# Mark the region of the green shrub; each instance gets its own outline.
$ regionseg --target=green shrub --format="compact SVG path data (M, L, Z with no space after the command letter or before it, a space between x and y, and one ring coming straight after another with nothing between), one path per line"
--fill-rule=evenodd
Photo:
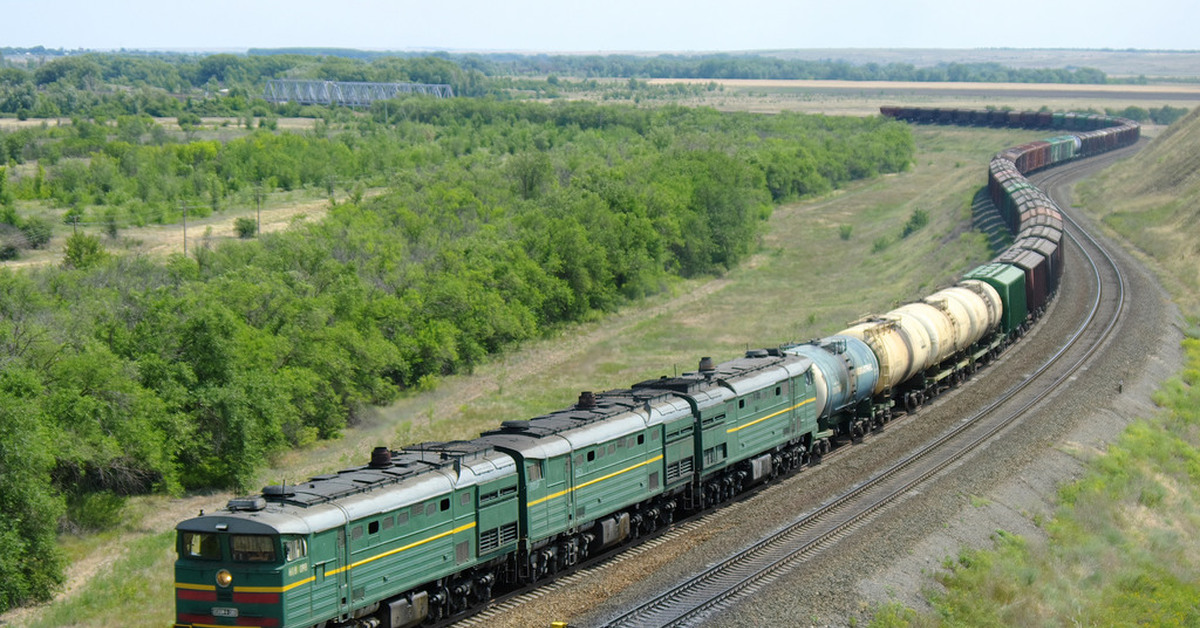
M904 226L901 237L905 238L919 230L928 224L929 220L929 215L927 211L920 209L915 209Z
M258 225L256 220L248 217L240 217L235 219L234 224L234 228L239 238L244 239L248 239L254 237L258 231Z

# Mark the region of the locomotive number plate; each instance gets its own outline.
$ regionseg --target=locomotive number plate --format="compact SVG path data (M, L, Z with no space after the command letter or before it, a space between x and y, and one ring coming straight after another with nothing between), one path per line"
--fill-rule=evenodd
M212 607L212 615L215 617L238 617L238 608L218 607Z

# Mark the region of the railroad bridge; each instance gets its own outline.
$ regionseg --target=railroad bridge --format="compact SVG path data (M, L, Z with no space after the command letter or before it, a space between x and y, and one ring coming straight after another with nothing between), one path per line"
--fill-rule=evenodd
M439 98L450 98L454 95L451 86L446 84L392 83L342 82L311 80L269 80L264 90L264 99L275 104L294 102L304 105L314 104L365 107L376 101L393 99L402 94L420 94L429 95Z

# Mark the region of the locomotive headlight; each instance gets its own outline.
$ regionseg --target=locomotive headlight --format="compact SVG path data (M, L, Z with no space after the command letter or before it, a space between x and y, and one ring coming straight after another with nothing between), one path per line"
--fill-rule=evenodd
M220 569L216 575L216 581L219 586L223 587L228 587L231 583L233 578L231 573L225 569Z

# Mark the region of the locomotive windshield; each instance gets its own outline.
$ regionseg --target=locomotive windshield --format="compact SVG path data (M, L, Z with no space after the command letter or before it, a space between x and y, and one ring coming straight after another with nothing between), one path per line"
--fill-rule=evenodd
M234 561L245 562L276 562L276 551L273 537L258 535L231 535L231 557Z
M219 560L221 556L219 537L215 534L190 532L183 532L182 537L182 547L181 552L183 557L207 560Z

